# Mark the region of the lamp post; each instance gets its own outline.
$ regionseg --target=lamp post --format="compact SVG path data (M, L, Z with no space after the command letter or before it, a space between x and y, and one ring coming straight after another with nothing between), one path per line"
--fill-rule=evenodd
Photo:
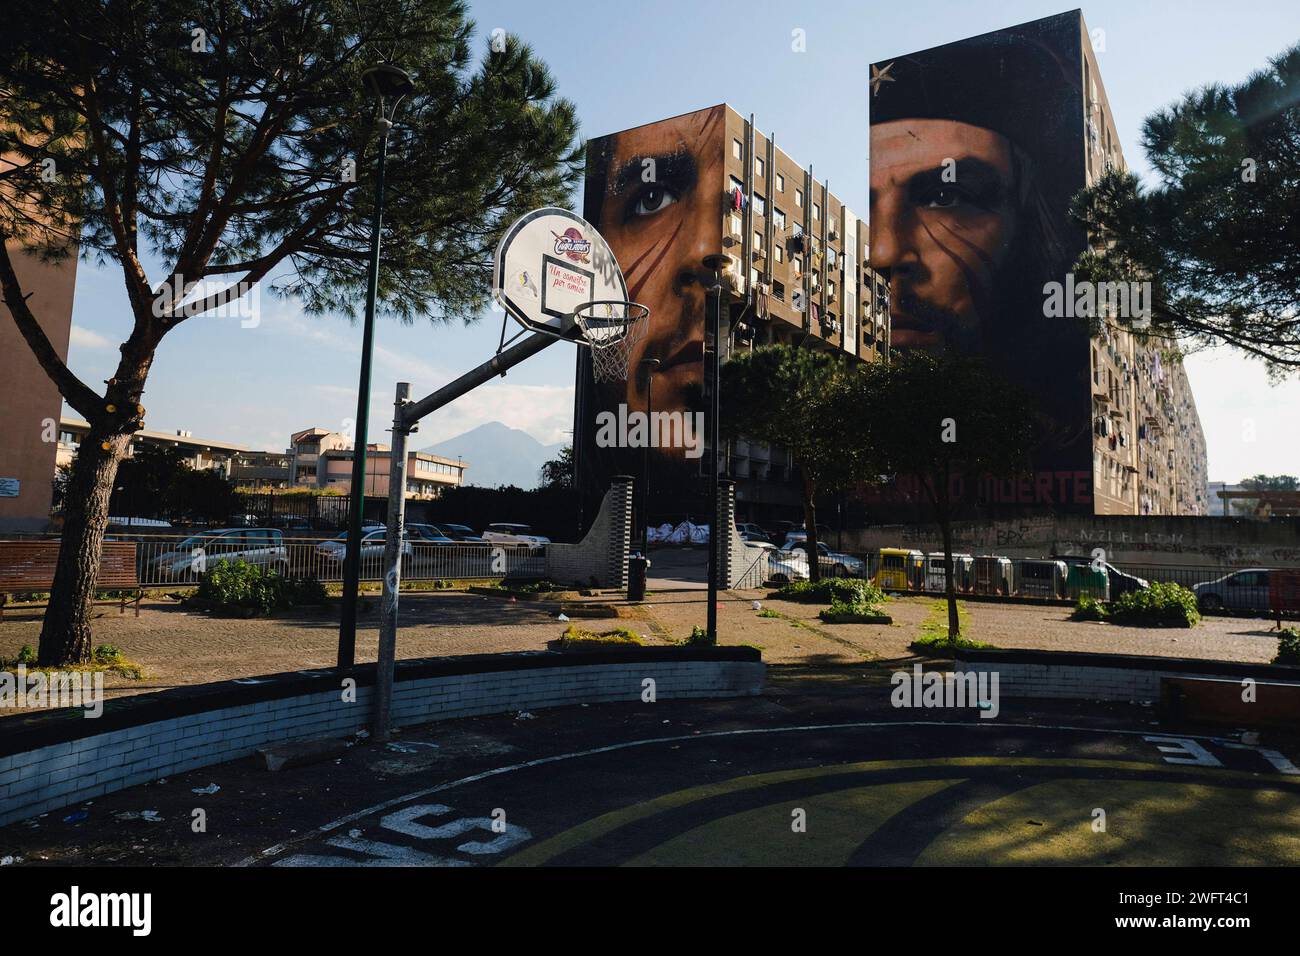
M706 351L705 376L709 387L708 434L710 451L708 458L711 511L708 563L708 601L706 630L709 643L717 644L717 611L719 556L722 538L719 527L721 517L718 469L720 449L720 394L721 334L724 287L723 274L730 264L731 258L725 254L714 254L705 257L703 263L706 270L712 274L712 283L708 290L709 307L708 311L706 343L711 339L711 350Z
M382 63L366 70L362 75L363 86L376 100L379 117L377 121L381 133L370 249L370 255L353 454L348 531L343 572L343 587L337 664L341 668L353 666L355 655L357 589L359 584L361 531L364 507L368 421L374 330L374 317L377 294L386 161L388 139L399 102L414 89L408 73L390 64Z
M647 388L646 418L647 438L643 451L643 472L641 522L644 530L643 539L643 555L648 558L649 546L649 517L650 483L650 430L652 426L652 394L653 376L656 370L661 364L661 360L657 358L642 359L640 365L646 370Z

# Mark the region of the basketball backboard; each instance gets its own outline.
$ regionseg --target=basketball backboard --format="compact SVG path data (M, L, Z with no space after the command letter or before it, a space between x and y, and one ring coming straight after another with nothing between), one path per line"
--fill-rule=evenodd
M498 302L523 328L572 339L581 334L573 320L573 310L584 303L627 299L626 281L612 252L594 226L572 212L556 207L542 207L521 217L504 234L496 250L493 291Z

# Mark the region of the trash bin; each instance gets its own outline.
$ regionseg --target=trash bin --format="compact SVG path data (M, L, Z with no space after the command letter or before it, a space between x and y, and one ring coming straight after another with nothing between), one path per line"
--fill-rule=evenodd
M638 554L633 554L629 559L628 584L627 597L628 601L643 601L646 593L647 570L651 562L646 558Z

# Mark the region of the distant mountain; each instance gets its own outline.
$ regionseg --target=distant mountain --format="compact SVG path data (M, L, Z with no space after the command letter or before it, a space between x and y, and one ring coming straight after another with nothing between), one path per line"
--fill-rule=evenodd
M461 458L466 461L465 484L482 487L513 485L526 489L537 487L540 466L557 456L564 443L545 445L525 432L493 420L467 432L422 449L425 452L452 459Z

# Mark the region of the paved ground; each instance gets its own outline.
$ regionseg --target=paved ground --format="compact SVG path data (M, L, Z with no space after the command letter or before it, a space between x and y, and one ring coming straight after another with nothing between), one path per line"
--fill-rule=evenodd
M994 721L951 711L892 710L886 670L861 665L824 670L778 669L764 696L739 700L612 704L445 722L414 730L388 746L362 740L338 760L271 775L246 760L193 772L95 800L79 822L63 822L63 813L0 829L0 851L22 864L365 865L967 865L1300 864L1300 740L1266 741L1264 748L1246 748L1225 737L1170 738L1139 708L1058 705L1049 713L1008 705ZM143 810L157 810L159 823L138 818ZM199 810L207 829L194 832Z
M189 612L172 600L146 601L139 618L109 606L96 610L95 642L114 644L145 669L145 679L131 680L110 675L105 682L109 696L143 693L175 686L334 665L337 656L337 612L333 609L286 614L269 619L213 618L202 612ZM966 602L970 636L996 646L1124 653L1267 663L1276 652L1276 633L1265 620L1212 617L1192 629L1148 629L1069 621L1069 608ZM766 590L724 593L720 599L719 628L721 643L757 645L768 663L806 666L911 660L908 647L938 603L934 597L898 597L887 604L893 625L823 624L817 617L819 606L769 600ZM556 606L462 593L404 593L399 656L423 657L542 649L563 631ZM704 552L698 549L654 550L646 605L618 609L624 619L580 622L598 629L620 624L633 628L652 644L685 640L695 625L704 625L707 608L703 578ZM37 644L40 628L39 611L8 611L0 622L0 656L13 656L23 644ZM366 597L358 631L357 660L374 661L377 644L377 597ZM754 601L780 617L759 617Z

